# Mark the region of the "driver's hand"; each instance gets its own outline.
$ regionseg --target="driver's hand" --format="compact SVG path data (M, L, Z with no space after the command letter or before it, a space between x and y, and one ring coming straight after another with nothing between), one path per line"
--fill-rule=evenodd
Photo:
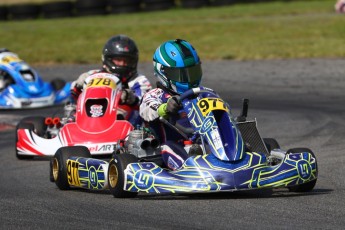
M81 86L77 84L75 84L73 88L71 90L71 95L75 102L79 99L78 98L82 91L82 86Z
M123 89L125 90L122 90L121 100L121 104L134 105L137 101L138 103L138 99L137 97L132 90L128 89Z
M178 112L182 107L182 106L180 102L180 96L172 96L172 97L168 99L167 104L167 105L166 109L168 113L172 113L174 114Z

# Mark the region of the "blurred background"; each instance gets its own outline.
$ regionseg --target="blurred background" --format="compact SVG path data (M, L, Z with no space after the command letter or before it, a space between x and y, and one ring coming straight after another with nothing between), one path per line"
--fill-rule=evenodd
M297 0L0 0L0 20L11 20L43 18L52 18L78 16L101 15L109 14L128 13L147 11L153 11L166 10L174 8L194 8L218 6L222 6L234 4L249 3L271 2L274 1L291 2Z
M0 47L5 47L19 54L21 58L32 64L91 64L100 63L101 49L108 38L116 34L126 34L136 41L140 51L140 61L151 62L153 52L159 44L166 40L181 38L190 41L198 51L203 60L260 60L310 58L345 58L345 33L343 8L345 0L72 0L0 0Z

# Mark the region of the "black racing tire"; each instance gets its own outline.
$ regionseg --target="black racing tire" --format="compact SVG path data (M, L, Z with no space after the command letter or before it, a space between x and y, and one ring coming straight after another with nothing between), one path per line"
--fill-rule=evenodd
M49 176L50 182L55 182L54 176L53 173L54 161L54 157L50 159L49 164Z
M268 151L269 152L271 152L271 150L276 149L280 149L280 146L277 140L273 138L263 138L264 144L265 144Z
M58 149L54 156L50 162L50 181L55 181L55 183L60 190L66 190L70 189L70 186L68 180L67 171L67 167L66 163L69 157L75 156L87 158L91 158L91 156L90 152L88 148L84 146L66 146Z
M73 15L73 3L70 1L62 1L60 2L50 2L42 3L41 8L42 16L45 18L54 18L69 17Z
M7 20L8 18L8 11L6 6L0 6L0 20Z
M17 149L18 135L18 129L25 129L34 130L34 125L30 123L28 123L22 122L24 123L19 122L16 127L16 142L15 140L16 145L15 150L17 159L22 160L27 160L35 158L33 157L35 156L21 155L20 155Z
M55 79L51 81L52 86L55 91L61 90L65 85L66 83L66 81L62 79Z
M312 191L316 184L317 180L316 178L315 180L307 182L307 183L297 185L293 186L292 186L288 188L290 192L302 192L300 193L308 192ZM315 155L310 149L306 148L291 148L293 149L289 149L286 154L295 153L307 152L311 153L312 156L316 159ZM318 166L316 162L316 170L318 170Z
M109 188L111 192L115 198L131 198L136 197L138 193L136 192L130 192L126 191L123 189L125 180L125 176L124 171L126 168L128 164L138 162L138 161L137 157L131 154L120 154L118 155L114 155L112 160L110 161L108 171L108 180Z
M17 5L12 5L8 6L8 12L10 19L15 20L20 19L18 20L25 19L35 19L39 17L40 11L40 6L36 4L15 4Z

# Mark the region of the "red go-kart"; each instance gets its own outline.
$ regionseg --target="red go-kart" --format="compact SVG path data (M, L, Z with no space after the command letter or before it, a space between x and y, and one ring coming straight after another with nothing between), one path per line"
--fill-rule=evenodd
M23 159L32 158L35 156L53 156L60 147L67 146L86 146L90 151L91 155L109 155L114 151L118 141L124 139L134 128L132 124L128 121L134 114L134 108L129 106L120 104L120 100L122 92L122 85L120 80L116 77L110 74L104 73L98 73L91 76L87 79L87 84L79 97L76 105L72 104L65 104L65 115L61 117L44 117L40 116L36 117L25 117L17 124L16 155L18 159Z

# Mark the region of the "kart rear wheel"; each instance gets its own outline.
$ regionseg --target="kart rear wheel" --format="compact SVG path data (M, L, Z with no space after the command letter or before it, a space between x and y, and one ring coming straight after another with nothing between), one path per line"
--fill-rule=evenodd
M263 140L265 144L268 151L271 152L271 150L276 149L280 149L280 146L277 140L273 138L263 138Z
M129 192L124 190L125 176L124 171L126 168L128 164L138 162L137 157L131 154L123 154L115 155L114 153L113 159L110 161L108 171L108 181L109 187L111 192L115 198L132 198L134 197L139 193L135 192Z
M91 158L91 156L90 152L88 148L84 146L65 146L67 147L63 147L59 148L50 162L50 180L56 181L55 182L57 186L60 190L66 190L70 189L70 186L68 182L68 178L67 175L68 171L66 162L70 157L74 156L87 158Z
M316 184L317 180L316 178L315 180L307 182L308 183L301 184L294 186L288 188L290 192L308 192L312 191ZM294 149L289 149L286 154L295 153L308 152L316 159L315 155L310 149L306 148L292 148ZM318 167L316 162L316 171L318 171Z

